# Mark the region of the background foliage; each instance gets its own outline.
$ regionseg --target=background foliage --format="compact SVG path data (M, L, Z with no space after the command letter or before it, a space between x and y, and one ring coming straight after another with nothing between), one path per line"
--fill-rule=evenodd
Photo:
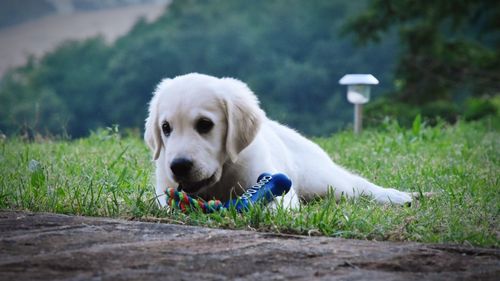
M373 90L375 96L385 96L368 107L368 122L377 123L387 115L396 115L404 123L410 123L418 112L425 117L441 116L452 122L459 116L475 119L497 112L500 75L498 28L499 5L493 1L461 1L457 5L448 1L369 1L316 0L312 1L286 0L226 1L221 0L205 1L173 1L161 18L151 24L141 20L128 34L108 46L101 37L79 42L68 42L40 59L32 59L26 66L8 72L0 83L0 131L8 134L37 132L81 137L100 127L118 124L123 127L142 127L151 93L157 83L164 77L172 77L194 71L219 76L231 76L247 82L259 97L269 116L311 135L326 135L345 126L351 120L352 108L345 99L345 90L337 82L345 73L373 73L382 83ZM354 41L369 42L378 38L378 43L368 43L357 49Z
M74 137L83 136L96 127L118 124L123 127L142 127L146 114L147 103L156 84L164 77L172 77L194 71L219 76L231 76L245 81L256 93L270 116L310 134L325 134L344 126L345 120L351 117L351 106L346 106L344 89L337 84L338 79L347 72L374 72L382 81L382 86L375 91L391 88L391 68L394 64L393 51L397 46L394 36L379 46L372 46L356 53L350 39L339 37L340 28L347 16L362 6L363 2L327 1L174 1L163 16L154 23L139 22L129 33L108 47L100 37L81 42L68 42L40 60L32 60L28 65L10 72L4 78L0 87L0 130L10 133L25 127L40 132L67 133Z
M394 77L396 86L390 95L391 99L385 98L370 106L370 113L380 116L386 114L398 115L404 118L404 123L409 123L417 112L429 117L439 116L453 123L460 114L467 120L477 119L489 114L494 114L498 109L491 98L498 95L500 91L500 7L499 1L481 0L447 1L443 0L431 1L422 1L400 0L396 1L374 0L358 15L350 19L344 31L354 33L358 43L377 42L384 40L386 33L393 31L398 32L401 51L398 60ZM407 105L419 106L419 112Z

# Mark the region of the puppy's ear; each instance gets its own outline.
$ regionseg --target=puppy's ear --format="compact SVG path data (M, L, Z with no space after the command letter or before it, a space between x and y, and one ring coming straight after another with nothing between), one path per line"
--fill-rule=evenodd
M158 123L158 102L160 93L163 91L170 79L165 79L160 82L155 91L149 105L149 114L146 120L145 124L145 128L144 139L147 144L153 153L153 160L157 160L160 154L162 146L161 134L160 129Z
M265 113L260 109L258 99L248 87L246 84L238 80L230 78L222 78L221 80L224 85L225 92L223 96L223 102L225 107L227 123L226 150L231 161L236 162L239 153L253 141L259 130L262 122L265 118Z

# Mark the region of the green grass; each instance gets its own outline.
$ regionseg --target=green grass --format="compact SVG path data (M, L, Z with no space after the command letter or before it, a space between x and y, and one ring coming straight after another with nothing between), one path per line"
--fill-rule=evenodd
M0 140L0 208L96 216L122 217L130 219L153 220L186 224L276 232L366 239L450 243L495 247L500 246L500 229L499 225L500 203L500 135L498 117L475 123L459 123L453 126L442 124L435 127L426 127L417 119L412 129L403 129L393 122L388 122L379 130L368 130L358 137L349 132L339 133L330 138L315 139L331 156L333 160L381 185L419 192L435 191L440 193L432 198L423 199L409 207L378 205L367 198L335 200L327 198L302 206L299 210L271 210L257 206L243 215L231 210L208 215L197 213L186 214L158 209L154 202L152 173L153 169L149 151L138 137L122 137L114 130L102 130L87 138L73 141L42 140L30 143L15 139Z

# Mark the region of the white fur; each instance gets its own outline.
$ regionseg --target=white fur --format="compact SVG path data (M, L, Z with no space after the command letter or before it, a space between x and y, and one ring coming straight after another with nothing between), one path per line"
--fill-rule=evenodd
M273 173L280 172L289 176L293 184L291 191L285 196L284 201L287 207L298 207L299 197L303 202L326 194L331 187L338 199L341 195L355 197L363 194L371 196L380 203L388 203L403 204L412 200L410 194L393 189L381 187L336 165L320 147L289 128L267 118L264 112L259 107L257 98L243 82L229 78L217 78L200 74L193 73L170 79L165 79L158 86L151 101L145 128L145 140L153 152L156 168L156 193L161 207L166 205L164 190L167 186L178 187L170 169L170 164L174 158L181 157L192 159L194 163L192 175L192 181L201 181L214 176L214 181L193 194L208 199L216 198L224 201L237 194L241 194L245 189L255 183L258 176L264 172ZM208 134L199 134L195 129L196 120L201 117L209 118L215 125ZM173 129L169 137L162 133L161 126L167 120Z

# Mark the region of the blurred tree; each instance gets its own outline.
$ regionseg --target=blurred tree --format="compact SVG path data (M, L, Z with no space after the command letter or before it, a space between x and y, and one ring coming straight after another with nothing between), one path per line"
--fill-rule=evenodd
M15 132L20 128L27 128L43 133L59 134L68 132L74 136L81 136L87 134L91 128L107 125L108 121L109 106L100 101L111 85L107 75L106 69L110 50L105 44L103 38L94 38L81 42L71 41L64 44L55 51L46 55L39 61L32 60L25 66L7 73L0 83L0 130L7 132Z
M383 35L394 30L398 30L401 49L395 73L396 93L399 101L411 104L422 105L441 100L450 101L464 98L470 95L495 95L500 93L500 2L493 0L472 0L450 1L445 0L425 1L399 0L373 0L363 12L349 21L343 31L354 33L359 43L382 42Z

